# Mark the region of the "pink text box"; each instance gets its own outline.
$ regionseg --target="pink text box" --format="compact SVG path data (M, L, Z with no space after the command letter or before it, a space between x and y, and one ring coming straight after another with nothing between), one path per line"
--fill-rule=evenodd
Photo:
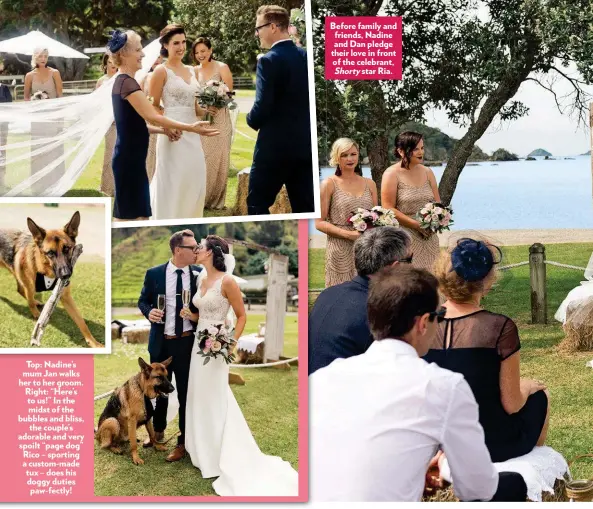
M325 17L325 79L330 80L402 80L402 32L401 17L361 16L363 17Z

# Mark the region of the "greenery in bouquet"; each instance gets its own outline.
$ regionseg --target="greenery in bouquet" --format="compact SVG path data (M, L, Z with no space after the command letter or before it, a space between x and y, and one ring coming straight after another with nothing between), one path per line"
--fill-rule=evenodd
M227 108L230 110L236 109L237 105L234 99L235 92L230 90L226 84L222 81L210 80L200 87L196 94L196 98L200 106L204 108L212 106L216 108ZM208 112L205 119L211 123L213 122L213 116Z
M453 222L452 216L453 212L452 208L437 202L429 202L419 211L416 217L420 224L421 228L428 230L434 233L440 233L449 230Z
M235 356L232 352L232 346L236 341L231 334L234 331L227 329L223 324L209 326L204 329L197 331L199 344L199 349L197 353L203 357L205 366L213 358L222 357L228 365L235 360Z
M381 226L400 226L392 210L384 208L380 206L376 206L369 210L359 207L349 220L349 221L358 232L363 232L370 228Z

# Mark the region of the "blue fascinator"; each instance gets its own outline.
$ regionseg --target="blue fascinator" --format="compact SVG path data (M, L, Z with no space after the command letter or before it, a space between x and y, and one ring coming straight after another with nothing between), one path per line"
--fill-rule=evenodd
M107 44L107 48L111 53L115 53L120 50L124 47L127 41L127 34L117 29L111 33L111 37Z
M468 282L473 282L482 280L488 275L494 265L499 263L502 257L502 253L498 247L489 245L484 242L468 238L463 238L458 241L456 246L451 253L452 269L456 272L459 277ZM500 258L495 261L491 248L494 247L500 254Z

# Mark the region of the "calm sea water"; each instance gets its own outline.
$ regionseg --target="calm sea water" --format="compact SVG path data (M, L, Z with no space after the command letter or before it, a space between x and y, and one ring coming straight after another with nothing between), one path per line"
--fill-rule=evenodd
M466 166L461 175L452 202L455 223L453 229L537 229L560 228L593 228L593 206L590 156L576 156L572 159L545 160L539 157L536 161L483 162L470 166ZM439 182L445 166L431 168ZM335 171L330 168L323 168L321 179L325 178ZM370 178L370 168L363 168L364 175ZM310 232L319 234L311 221Z

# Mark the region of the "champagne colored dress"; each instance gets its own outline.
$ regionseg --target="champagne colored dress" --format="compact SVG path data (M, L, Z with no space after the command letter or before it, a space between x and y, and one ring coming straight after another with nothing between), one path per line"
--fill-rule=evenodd
M232 123L228 108L222 108L214 115L212 127L220 130L220 135L211 137L202 137L202 145L206 161L207 180L206 187L206 196L205 207L209 209L222 209L225 205L229 170L232 133ZM222 81L220 73L221 72L217 71L207 80ZM204 81L200 80L200 85L205 85Z
M398 180L396 204L397 209L414 220L416 215L428 202L434 201L434 195L428 179L427 179L423 185L418 187L404 183ZM411 244L411 248L413 255L413 266L434 272L434 264L439 252L439 244L438 237L435 233L425 240L416 230L404 228L410 235L412 240Z
M328 234L327 239L325 273L325 286L330 287L353 279L357 274L355 266L353 246L355 242L351 240L333 237ZM357 207L369 210L374 206L372 194L367 181L363 194L359 196L355 196L341 189L334 179L330 178L334 186L334 191L331 199L327 221L342 229L351 231L355 229L348 221L356 211Z

